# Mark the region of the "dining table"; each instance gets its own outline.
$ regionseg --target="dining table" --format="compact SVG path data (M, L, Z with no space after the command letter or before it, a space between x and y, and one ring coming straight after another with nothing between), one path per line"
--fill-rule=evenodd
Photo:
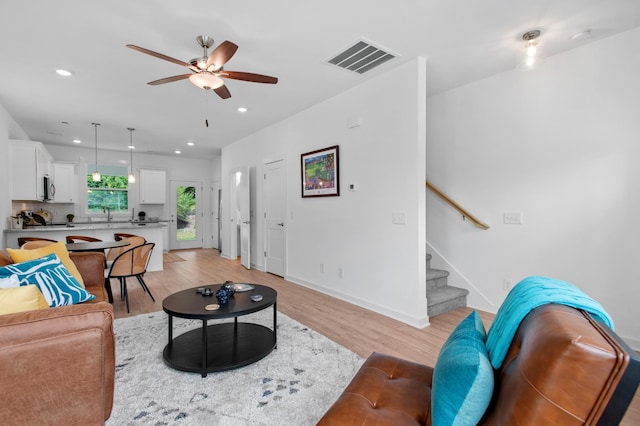
M123 247L129 245L130 243L126 241L120 240L122 241L108 241L86 242L81 242L67 243L66 247L69 252L94 251L102 251L113 248Z

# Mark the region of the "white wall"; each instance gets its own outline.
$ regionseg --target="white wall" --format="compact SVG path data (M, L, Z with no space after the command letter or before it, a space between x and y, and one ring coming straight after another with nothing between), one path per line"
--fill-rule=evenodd
M427 240L438 256L433 264L452 269L454 283L471 289L470 305L495 311L506 295L503 284L504 279L514 284L528 275L547 275L572 282L601 303L614 319L618 333L635 347L640 347L640 323L638 313L640 294L636 266L640 252L640 166L640 28L547 59L540 69L529 72L510 71L429 98L427 110L427 178L491 227L487 232L474 228L432 194L427 195ZM504 225L501 214L512 211L523 212L523 225Z
M426 313L425 276L425 137L426 75L424 59L415 59L333 98L224 148L222 154L222 191L228 188L230 171L242 166L250 167L258 178L252 184L255 217L262 218L261 191L264 160L284 158L287 165L287 219L286 223L287 279L339 297L417 326L429 324ZM339 197L301 198L300 154L333 145L339 145L339 161L341 185ZM263 264L262 252L264 224L257 220L258 266ZM392 212L405 212L408 225L393 225ZM223 215L223 235L229 236L229 210L225 207ZM362 126L348 129L347 120L362 116ZM228 255L229 239L223 237L223 255ZM358 183L358 192L348 191L348 183ZM343 268L344 278L338 276L338 268ZM324 264L324 273L320 272L320 263Z
M8 152L9 147L8 140L16 138L26 139L26 134L23 130L8 113L4 107L0 104L0 152L5 154L0 156L0 229L3 230L8 228L7 218L12 215L9 191L10 180L9 173L10 166ZM5 234L3 232L1 241L2 247L6 246Z

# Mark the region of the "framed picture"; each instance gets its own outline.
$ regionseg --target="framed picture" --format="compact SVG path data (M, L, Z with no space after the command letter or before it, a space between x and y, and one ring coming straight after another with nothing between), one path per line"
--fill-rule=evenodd
M302 197L339 196L339 148L338 145L326 148L302 154L301 155Z

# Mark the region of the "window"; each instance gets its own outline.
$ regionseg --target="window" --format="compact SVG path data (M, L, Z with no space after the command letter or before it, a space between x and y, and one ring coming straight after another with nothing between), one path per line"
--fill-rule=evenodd
M99 166L98 169L101 174L101 180L97 182L92 181L92 173L95 169L95 165L89 164L88 168L91 172L87 174L87 209L88 213L103 213L104 207L108 207L112 213L126 213L129 211L128 202L128 171L127 167L117 166Z

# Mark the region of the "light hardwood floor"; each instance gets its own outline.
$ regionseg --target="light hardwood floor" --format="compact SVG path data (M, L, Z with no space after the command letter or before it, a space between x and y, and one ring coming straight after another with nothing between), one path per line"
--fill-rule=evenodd
M467 316L471 309L463 308L431 319L431 325L423 329L417 329L403 323L354 305L287 281L280 277L253 269L248 271L237 262L221 258L217 250L209 249L189 250L173 251L165 256L164 271L146 273L144 279L156 299L155 304L142 290L137 281L129 279L128 288L131 312L127 314L124 302L120 300L120 293L117 280L112 280L115 317L119 318L162 310L162 300L167 296L182 289L219 283L229 280L236 282L257 283L268 285L278 291L278 311L302 323L365 358L373 352L386 353L433 366L443 343L459 322ZM622 425L640 425L640 393L637 392ZM494 314L479 311L486 328L490 327Z

